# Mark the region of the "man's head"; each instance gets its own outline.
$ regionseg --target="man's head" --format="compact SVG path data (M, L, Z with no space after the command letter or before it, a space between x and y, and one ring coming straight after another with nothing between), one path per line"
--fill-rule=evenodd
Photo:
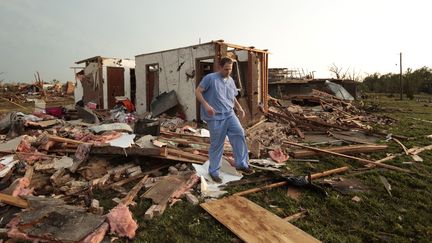
M219 73L220 73L222 77L227 77L231 74L233 61L232 59L227 57L224 57L220 59L219 64L220 68Z

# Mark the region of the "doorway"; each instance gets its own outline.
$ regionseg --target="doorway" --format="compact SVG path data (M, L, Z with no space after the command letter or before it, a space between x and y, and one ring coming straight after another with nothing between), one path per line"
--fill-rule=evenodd
M107 83L108 89L107 87L108 93L107 91L108 99L108 109L114 108L116 100L115 97L118 96L124 96L124 68L120 67L107 67Z
M196 59L196 87L198 87L200 82L206 75L211 73L215 71L213 70L214 64L214 57L208 57L206 58ZM200 104L198 100L196 102L196 119L199 123L200 121L200 113L201 115L200 108Z
M135 69L131 68L130 71L130 97L131 101L135 106L136 104L136 84Z
M152 101L159 95L159 66L156 62L156 64L152 64L146 65L146 107L147 111L150 111Z

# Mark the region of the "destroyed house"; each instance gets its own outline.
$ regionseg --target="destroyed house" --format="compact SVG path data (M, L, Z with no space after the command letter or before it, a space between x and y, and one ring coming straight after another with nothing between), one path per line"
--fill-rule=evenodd
M112 58L97 56L90 58L75 62L77 64L84 64L85 66L78 72L75 71L76 86L75 91L75 103L83 98L84 103L92 102L97 104L98 107L102 109L110 109L114 107L115 103L115 97L123 96L129 98L133 103L135 99L136 82L135 84L135 61L130 59Z
M295 96L311 94L313 90L317 90L329 93L343 99L358 98L358 90L357 88L359 83L353 80L345 79L323 78L319 79L315 78L310 74L302 75L300 71L286 68L269 68L269 95L275 98L282 99L289 99ZM341 92L347 94L340 96Z
M246 118L240 121L245 125L258 121L262 115L260 108L267 109L268 61L268 50L260 50L253 47L246 47L227 43L221 40L192 46L139 55L135 56L136 64L136 76L137 82L136 107L139 114L151 111L156 115L170 108L170 104L177 104L185 115L187 120L199 120L200 116L199 103L196 99L194 92L199 83L205 75L218 70L218 61L226 55L234 60L232 76L239 91L238 99L246 113ZM162 105L165 109L161 110Z

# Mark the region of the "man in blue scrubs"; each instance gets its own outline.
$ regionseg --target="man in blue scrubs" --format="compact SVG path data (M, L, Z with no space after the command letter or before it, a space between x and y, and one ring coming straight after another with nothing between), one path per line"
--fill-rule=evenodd
M219 173L224 147L224 142L227 135L233 149L236 168L246 174L250 174L254 171L248 167L248 150L245 138L245 133L234 111L234 106L242 117L246 115L236 98L238 92L233 79L230 76L232 69L233 62L230 58L224 57L219 61L220 71L209 74L204 77L195 91L196 96L201 105L201 119L207 122L208 128L210 132L210 138L209 161L210 159L209 173L213 180L218 183L222 182Z

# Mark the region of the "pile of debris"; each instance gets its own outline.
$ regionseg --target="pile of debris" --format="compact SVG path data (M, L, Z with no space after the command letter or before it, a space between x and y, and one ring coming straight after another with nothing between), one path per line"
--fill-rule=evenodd
M2 129L6 134L2 136L0 146L0 180L0 209L13 213L2 219L0 227L4 236L26 240L69 241L88 241L97 242L103 239L108 229L122 237L134 238L138 226L129 209L137 198L150 199L155 203L144 214L145 220L161 215L167 206L171 206L183 198L196 205L199 201L193 192L197 187L200 178L192 168L191 163L202 164L208 160L209 136L208 130L190 126L185 121L167 117L158 119L142 118L131 124L115 122L111 116L103 116L103 112L82 107L82 113L75 113L82 119L65 121L43 113L26 114L14 112L7 114L1 122ZM99 201L95 199L94 191L109 190L116 196L111 199L119 205L108 211L100 206ZM81 229L70 229L78 223L88 226ZM17 214L17 210L11 210L12 206L27 209ZM227 155L232 155L229 144L227 146ZM131 190L126 189L136 183ZM146 191L137 197L141 190ZM88 124L84 119L94 122Z
M280 147L284 141L304 141L308 142L309 135L315 135L320 134L324 136L338 138L345 136L351 142L349 138L354 133L360 136L370 135L376 133L369 124L389 125L396 121L392 118L368 114L354 106L352 102L348 102L331 95L315 90L311 94L293 97L287 105L282 105L280 100L271 99L269 109L265 114L267 119L246 130L250 140L258 139L262 146L271 148ZM371 143L369 141L364 143ZM382 133L376 135L382 135Z
M49 84L37 79L36 83L16 84L0 84L0 95L2 101L0 107L3 110L12 110L11 107L14 108L24 109L26 111L34 111L32 110L42 111L56 116L62 105L74 104L74 99L73 95L75 86L73 82L69 81L65 83L55 82Z
M69 117L78 120L64 120L42 113L25 114L9 113L0 123L2 133L0 147L0 209L3 218L0 222L0 234L5 237L27 240L85 242L100 242L110 231L121 237L134 238L138 226L129 208L136 204L134 200L152 199L153 204L145 213L144 218L149 219L162 214L167 206L172 206L183 198L197 206L200 197L217 197L227 192L217 190L219 186L206 176L209 156L209 131L178 117L161 116L154 118L148 115L136 116L131 120L122 120L106 111L77 106L75 110L68 110ZM284 107L278 100L272 99L265 119L246 130L251 156L251 165L260 170L286 172L285 162L294 159L310 158L320 154L328 154L352 159L367 164L369 168L380 167L402 171L408 170L375 161L355 157L351 154L372 152L386 150L386 145L375 144L377 137L366 136L373 133L369 122L387 124L395 121L388 118L368 115L348 102L315 90L311 95L297 97ZM285 178L273 185L237 194L239 196L273 187L285 185L289 182L302 183L325 176L346 171L348 166L306 177L296 178ZM223 183L239 180L243 177L233 168L233 150L226 140L222 170L226 175ZM112 200L118 205L111 209L103 208L95 196L95 191L112 191ZM317 148L304 145L300 142L334 146ZM406 151L416 155L425 149ZM301 102L317 106L300 106ZM76 223L86 227L75 227Z

